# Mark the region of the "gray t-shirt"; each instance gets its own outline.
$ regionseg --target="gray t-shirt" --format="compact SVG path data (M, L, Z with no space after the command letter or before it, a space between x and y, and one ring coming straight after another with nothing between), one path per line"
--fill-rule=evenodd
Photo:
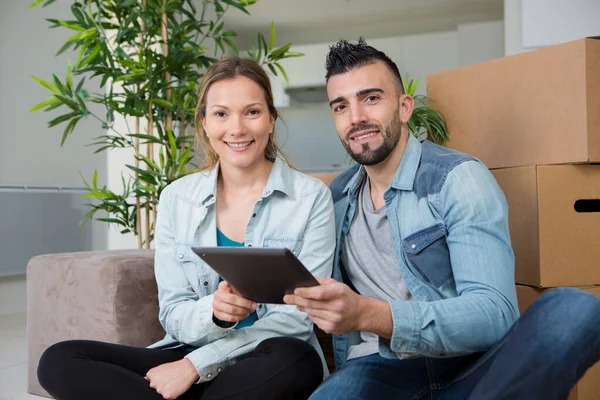
M370 194L370 186L368 177L363 183L359 193L356 212L348 233L345 238L342 248L341 259L350 281L361 295L376 298L387 301L392 300L403 300L410 301L412 297L406 285L400 270L392 239L385 207L374 210ZM349 347L348 359L360 357L378 352L378 336L368 332L360 332L362 343ZM401 358L410 357L410 354L399 354Z

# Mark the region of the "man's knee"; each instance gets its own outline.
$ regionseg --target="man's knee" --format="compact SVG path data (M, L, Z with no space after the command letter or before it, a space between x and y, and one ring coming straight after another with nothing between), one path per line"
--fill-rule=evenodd
M541 297L532 305L530 313L524 313L523 318L530 318L540 336L551 342L555 348L563 343L567 347L577 346L579 341L581 345L590 346L597 342L600 335L600 299L593 295L582 290L571 288L558 288L549 291Z

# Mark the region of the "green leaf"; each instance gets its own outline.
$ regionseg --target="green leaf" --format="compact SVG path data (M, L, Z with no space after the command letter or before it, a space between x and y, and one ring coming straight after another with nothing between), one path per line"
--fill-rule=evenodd
M68 23L65 21L61 20L57 20L57 22L61 25L70 29L71 29L84 32L86 29L80 26Z
M75 118L71 120L65 129L61 140L61 147L63 146L66 139L72 132L80 119L80 116L79 118Z
M249 15L251 14L246 10L245 6L241 4L234 0L220 0L222 1L226 4L227 4L240 10Z
M222 40L234 51L236 55L240 53L239 52L238 48L233 41L229 40L229 39L224 37Z
M54 96L53 96L49 98L48 99L41 102L30 109L29 112L32 112L38 110L47 106L55 104L60 103L59 99L58 99Z
M90 53L77 67L77 69L80 69L94 60L99 53L101 49L101 45L100 44L96 44L94 48Z
M93 177L92 184L94 188L97 188L98 175L98 171L96 170L95 169Z
M61 93L62 95L67 94L68 91L62 83L56 74L53 74L53 81L54 85Z
M289 49L292 44L291 42L290 42L285 45L280 47L280 48L273 50L270 54L270 58L274 59L275 60L280 59Z
M45 0L36 0L35 2L28 6L28 9L30 9L34 8L43 2Z
M79 104L75 101L67 97L60 95L56 95L55 97L61 101L64 104L73 110L79 112L80 110Z
M71 88L73 87L72 73L71 70L71 64L70 59L68 59L67 76L67 83L70 89Z
M276 36L274 23L272 20L270 30L270 35L269 50L271 50L274 48L275 44L275 34Z
M177 157L177 146L175 138L173 133L171 129L167 129L167 133L171 151L171 157L174 161Z
M288 76L284 68L278 63L274 63L274 65L278 68L285 80L287 85L289 85L290 84Z
M52 120L48 123L48 127L52 127L70 119L78 116L81 114L78 112L70 112L72 113L65 114L58 117Z
M151 99L152 103L153 103L166 108L173 109L174 107L174 105L170 102L166 100L156 98L152 98L154 99Z
M53 92L57 94L61 94L60 90L59 90L49 83L36 76L32 75L31 77L39 83Z
M276 75L277 77L277 72L273 66L272 64L267 64L268 67L275 77Z
M75 43L71 41L67 41L55 55L56 56L60 55L61 54L68 49Z

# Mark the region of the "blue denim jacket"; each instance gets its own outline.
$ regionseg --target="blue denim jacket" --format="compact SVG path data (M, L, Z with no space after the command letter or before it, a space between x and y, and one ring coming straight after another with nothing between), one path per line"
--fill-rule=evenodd
M511 247L508 226L508 209L505 197L488 169L475 158L434 144L428 141L421 143L411 135L400 165L384 197L394 248L405 282L415 301L390 301L394 330L391 340L380 338L379 353L386 358L395 358L397 353L415 353L430 357L449 357L485 350L500 340L518 317L514 276L514 255ZM334 278L347 282L340 260L341 248L355 213L359 188L366 175L363 167L356 165L335 179L330 185L333 196L336 220L337 246L334 262ZM334 337L336 366L345 361L348 347L360 340L357 331L347 335Z
M306 314L289 305L259 304L257 310L258 320L252 325L238 330L222 328L213 323L213 295L219 283L219 276L193 252L190 248L216 246L216 190L218 167L206 173L196 173L178 180L165 188L161 195L155 234L155 269L159 299L159 320L167 334L166 338L150 347L171 348L184 344L198 348L186 356L195 366L200 376L199 382L210 381L239 357L252 351L262 340L277 336L291 336L306 340L315 347L323 360L323 355L313 331L313 324ZM277 158L274 164L264 191L254 207L253 214L246 228L244 242L246 246L288 248L292 250L303 264L316 276L331 276L335 245L335 231L333 207L330 190L320 180L299 173Z

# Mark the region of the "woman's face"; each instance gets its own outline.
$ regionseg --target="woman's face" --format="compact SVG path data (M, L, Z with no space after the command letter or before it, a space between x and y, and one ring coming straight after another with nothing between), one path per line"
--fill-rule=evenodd
M206 95L206 109L205 116L202 120L204 130L214 151L218 154L221 165L227 165L237 168L247 168L265 161L264 152L267 145L269 136L273 131L275 122L269 113L264 92L259 85L250 79L242 76L238 76L234 78L219 81L211 85Z

